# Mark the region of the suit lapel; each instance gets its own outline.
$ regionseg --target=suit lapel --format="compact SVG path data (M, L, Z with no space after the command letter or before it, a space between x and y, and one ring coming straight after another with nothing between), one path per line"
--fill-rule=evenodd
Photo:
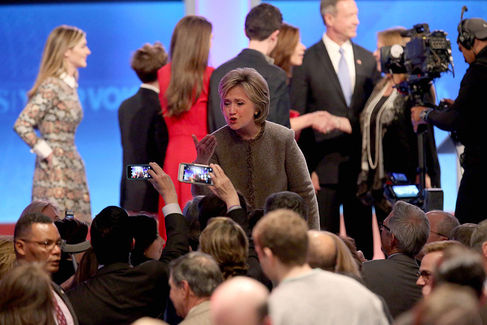
M360 92L359 93L358 85L363 85L364 83L364 78L365 74L363 62L361 60L357 52L357 49L354 43L352 41L353 54L354 54L355 76L355 84L351 102L350 107L354 107L354 103L355 103Z
M339 80L332 63L326 48L322 40L320 40L318 48L319 52L317 56L318 58L319 64L325 68L324 83L330 82L338 93L339 93L344 105L346 106L346 102Z
M71 314L74 324L76 325L80 324L78 322L77 316L73 307L67 296L62 288L55 283L53 282L51 282L52 287L53 289L63 301L66 306Z

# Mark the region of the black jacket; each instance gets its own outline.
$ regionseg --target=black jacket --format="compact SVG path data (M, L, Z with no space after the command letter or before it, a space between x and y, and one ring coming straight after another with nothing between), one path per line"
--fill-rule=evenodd
M157 93L152 90L144 88L140 88L136 94L123 102L120 107L118 113L122 147L123 151L123 163L120 194L120 206L127 210L138 211L145 211L154 213L158 211L158 202L159 196L157 192L149 182L141 180L127 180L127 165L132 164L147 164L150 162L155 162L163 167L168 140L167 128L163 118Z
M115 263L107 265L99 269L95 277L85 282L67 293L77 314L81 325L129 324L144 316L155 317L162 317L169 297L169 289L168 280L169 276L168 265L170 261L184 254L189 251L188 234L188 228L184 217L180 214L170 214L166 218L168 240L160 261L151 260L134 267L128 263Z

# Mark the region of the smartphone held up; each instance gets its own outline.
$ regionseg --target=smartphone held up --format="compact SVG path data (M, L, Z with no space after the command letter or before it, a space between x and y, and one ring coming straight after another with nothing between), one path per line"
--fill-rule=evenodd
M146 164L135 164L131 165L127 165L127 179L132 180L146 180L151 178L150 174L148 172L149 169L151 169L150 165Z
M214 170L212 168L206 165L195 164L189 163L180 163L179 166L178 177L178 181L186 183L201 185L213 185L213 181L210 174Z

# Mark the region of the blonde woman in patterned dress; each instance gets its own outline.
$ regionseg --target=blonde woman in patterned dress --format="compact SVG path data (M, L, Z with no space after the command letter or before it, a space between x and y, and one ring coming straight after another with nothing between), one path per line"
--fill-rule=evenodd
M88 189L84 164L74 143L75 131L83 116L83 112L78 97L77 88L78 68L87 67L86 59L91 52L87 45L86 34L81 30L75 27L63 25L54 29L50 34L45 45L38 75L33 87L28 93L28 103L19 116L14 125L15 132L31 147L31 151L37 155L33 181L32 200L47 200L53 203L61 210L72 210L77 219L90 223L91 219L90 199ZM34 130L39 130L39 136Z

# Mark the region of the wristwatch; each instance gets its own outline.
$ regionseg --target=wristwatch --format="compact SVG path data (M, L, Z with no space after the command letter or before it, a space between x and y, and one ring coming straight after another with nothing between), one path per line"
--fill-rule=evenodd
M429 113L434 109L428 108L427 108L421 112L419 116L423 121L427 121Z

